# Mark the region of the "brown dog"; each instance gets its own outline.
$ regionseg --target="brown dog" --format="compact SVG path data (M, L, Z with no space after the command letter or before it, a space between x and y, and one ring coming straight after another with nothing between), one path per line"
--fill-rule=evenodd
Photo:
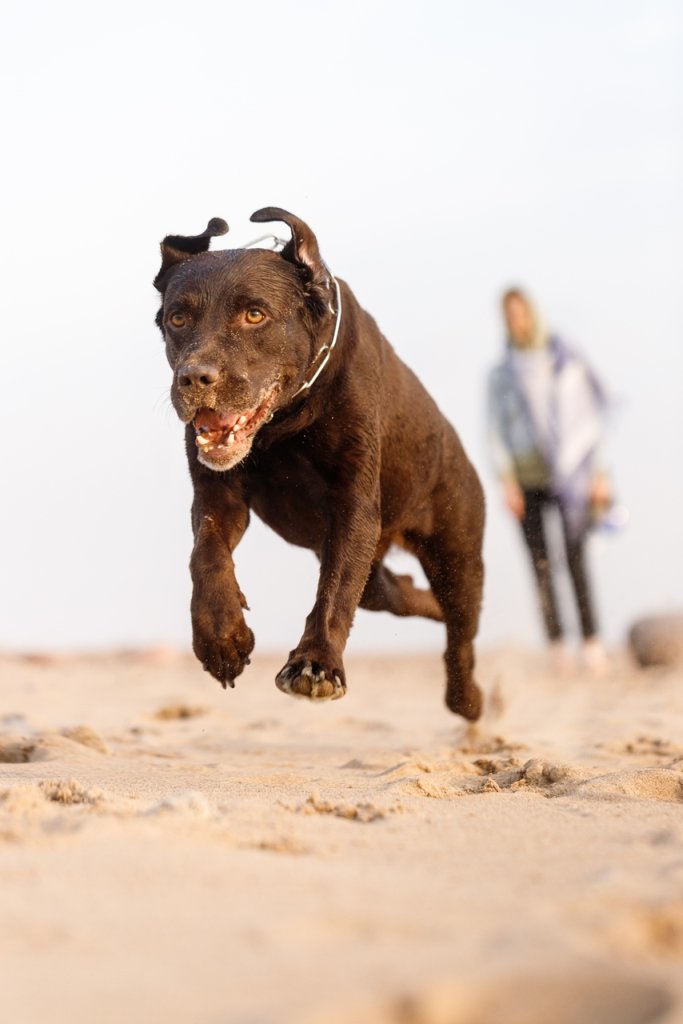
M483 579L482 546L484 503L480 484L455 432L412 372L403 364L344 282L334 280L321 258L316 238L306 224L280 208L265 208L252 215L252 222L283 221L293 234L281 253L256 248L208 252L210 238L228 231L226 222L214 218L200 236L167 236L162 243L162 266L154 282L163 299L157 318L173 373L171 399L186 428L186 444L194 490L192 519L195 541L191 558L193 647L204 667L226 687L247 665L255 640L243 617L246 602L235 579L233 553L247 526L251 509L288 542L312 549L321 561L317 595L299 642L275 681L282 691L314 700L339 699L347 691L342 655L357 607L444 620L447 632L447 706L472 721L481 714L481 695L472 675ZM382 562L392 543L416 554L430 582L431 591L415 588L410 577L394 575Z

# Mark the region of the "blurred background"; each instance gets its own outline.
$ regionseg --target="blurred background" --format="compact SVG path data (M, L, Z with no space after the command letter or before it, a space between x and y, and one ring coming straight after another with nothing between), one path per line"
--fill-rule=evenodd
M632 514L625 533L592 541L597 597L607 642L618 642L633 616L683 604L680 528L683 493L679 455L683 424L683 312L680 281L683 228L683 9L678 2L494 0L479 4L426 0L180 2L51 3L8 3L2 42L4 177L2 204L3 353L0 647L19 650L189 644L190 489L180 426L167 401L170 374L154 319L159 240L168 232L195 233L213 216L226 217L232 229L220 245L236 246L259 234L247 220L253 210L272 203L291 210L311 224L332 272L346 279L402 357L417 372L457 428L483 477L489 499L486 594L481 641L539 642L540 630L527 560L489 472L484 423L485 375L503 350L498 295L511 282L529 288L549 323L588 355L617 401L610 451L618 496ZM287 651L297 640L314 595L317 568L312 554L289 547L255 520L236 556L259 651ZM358 612L350 650L440 648L441 626Z

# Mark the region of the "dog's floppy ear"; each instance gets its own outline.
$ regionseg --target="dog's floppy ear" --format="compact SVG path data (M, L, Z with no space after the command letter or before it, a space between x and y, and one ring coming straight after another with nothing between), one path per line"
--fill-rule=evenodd
M200 234L193 236L167 235L161 243L162 265L154 281L155 287L160 291L163 277L171 267L188 259L193 255L207 251L212 237L223 235L229 231L228 225L222 218L212 218L209 222L206 229Z
M316 236L305 222L282 208L274 207L266 207L251 214L250 221L260 223L278 221L285 223L290 227L292 234L291 240L286 244L281 254L284 259L295 264L304 271L304 277L309 297L314 300L315 305L323 307L328 304L329 273L321 257Z

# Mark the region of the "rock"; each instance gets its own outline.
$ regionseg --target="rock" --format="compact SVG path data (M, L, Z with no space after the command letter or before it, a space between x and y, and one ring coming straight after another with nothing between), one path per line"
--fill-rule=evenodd
M632 626L629 635L629 646L638 664L642 667L650 667L659 666L674 667L683 665L683 612L668 615L654 616L639 620Z

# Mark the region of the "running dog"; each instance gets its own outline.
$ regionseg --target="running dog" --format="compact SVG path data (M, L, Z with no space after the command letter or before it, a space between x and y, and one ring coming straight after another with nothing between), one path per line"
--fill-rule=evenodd
M285 222L292 234L281 252L252 248L209 252L210 238L227 233L228 225L216 217L199 236L168 235L161 244L162 264L154 283L163 298L157 318L172 371L171 401L186 430L186 446L194 492L192 511L194 545L191 557L193 650L205 669L225 686L231 685L249 662L255 639L242 614L248 606L235 577L233 554L247 527L251 510L288 542L313 550L321 563L317 593L300 639L275 681L285 693L316 701L340 699L347 691L343 654L357 607L443 621L446 628L446 705L471 721L481 715L482 695L472 677L483 581L482 545L485 507L481 485L455 431L410 369L399 358L345 282L334 278L323 261L315 235L303 221L282 209L269 207L252 214L252 222ZM417 589L409 576L395 575L382 561L393 543L418 557L432 589Z

